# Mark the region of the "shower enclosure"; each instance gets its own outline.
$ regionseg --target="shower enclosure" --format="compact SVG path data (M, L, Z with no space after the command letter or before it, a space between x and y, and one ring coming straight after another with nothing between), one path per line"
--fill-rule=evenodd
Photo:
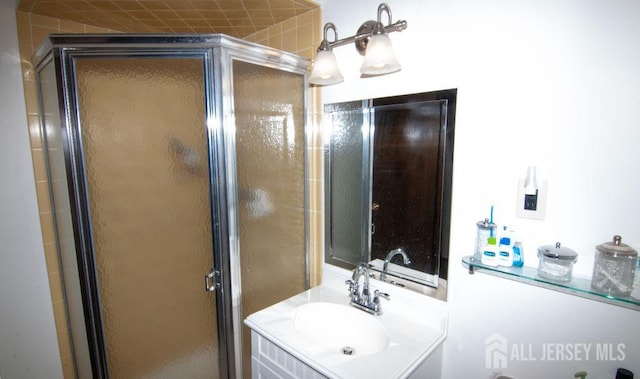
M176 378L250 377L250 334L241 321L251 313L308 288L305 146L306 60L297 56L222 35L122 35L52 35L35 56L41 107L41 116L59 260L62 271L66 310L76 370L79 377Z

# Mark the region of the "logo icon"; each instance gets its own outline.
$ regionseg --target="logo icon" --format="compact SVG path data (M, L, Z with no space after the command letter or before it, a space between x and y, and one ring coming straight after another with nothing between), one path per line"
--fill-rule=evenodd
M499 334L493 334L485 339L485 367L488 369L503 369L507 368L507 360L508 356L507 345L507 339L503 336Z

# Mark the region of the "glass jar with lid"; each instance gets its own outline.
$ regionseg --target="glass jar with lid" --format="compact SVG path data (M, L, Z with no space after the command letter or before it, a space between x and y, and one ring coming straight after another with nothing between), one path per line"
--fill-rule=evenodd
M608 295L625 297L630 295L633 288L633 282L638 256L637 252L628 245L622 243L622 239L619 235L615 235L612 242L606 242L596 246L596 252L591 287L597 291Z
M474 260L480 263L484 249L488 242L488 237L496 237L497 224L490 222L488 218L485 218L484 221L477 222L477 230L475 246L474 255Z
M572 271L574 263L577 261L578 254L574 251L561 245L559 241L554 245L546 245L538 248L538 255L539 259L538 274L540 277L559 282L569 282L572 278Z

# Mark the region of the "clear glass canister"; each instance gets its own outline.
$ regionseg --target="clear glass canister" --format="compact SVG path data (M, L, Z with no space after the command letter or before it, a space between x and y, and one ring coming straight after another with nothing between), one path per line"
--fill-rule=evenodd
M474 254L474 258L477 262L481 261L482 254L490 236L496 236L496 232L497 226L495 223L491 223L487 217L482 221L477 222L477 230L475 247Z
M554 245L546 245L538 248L539 265L538 268L538 276L558 282L569 282L572 278L572 272L573 264L577 261L578 254L574 251L561 245L559 241Z
M637 252L629 246L621 242L622 238L618 235L615 235L612 242L606 242L596 246L596 252L591 287L595 290L611 296L629 296L632 290L634 277L638 256Z

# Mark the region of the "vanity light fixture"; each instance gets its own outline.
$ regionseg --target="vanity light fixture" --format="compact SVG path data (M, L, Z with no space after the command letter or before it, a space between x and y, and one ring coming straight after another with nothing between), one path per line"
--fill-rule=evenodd
M356 35L338 40L337 27L331 22L324 25L322 42L318 48L316 57L309 80L311 84L320 85L329 85L341 83L344 79L338 67L336 58L332 51L334 47L346 45L353 42L358 52L365 57L360 70L362 77L378 76L399 71L401 67L394 54L388 33L407 29L407 22L403 20L392 22L392 16L389 4L382 3L378 6L377 21L370 20L363 23L357 31ZM388 25L382 25L382 12L387 12L388 20ZM333 30L334 40L328 42L327 35L329 30Z

